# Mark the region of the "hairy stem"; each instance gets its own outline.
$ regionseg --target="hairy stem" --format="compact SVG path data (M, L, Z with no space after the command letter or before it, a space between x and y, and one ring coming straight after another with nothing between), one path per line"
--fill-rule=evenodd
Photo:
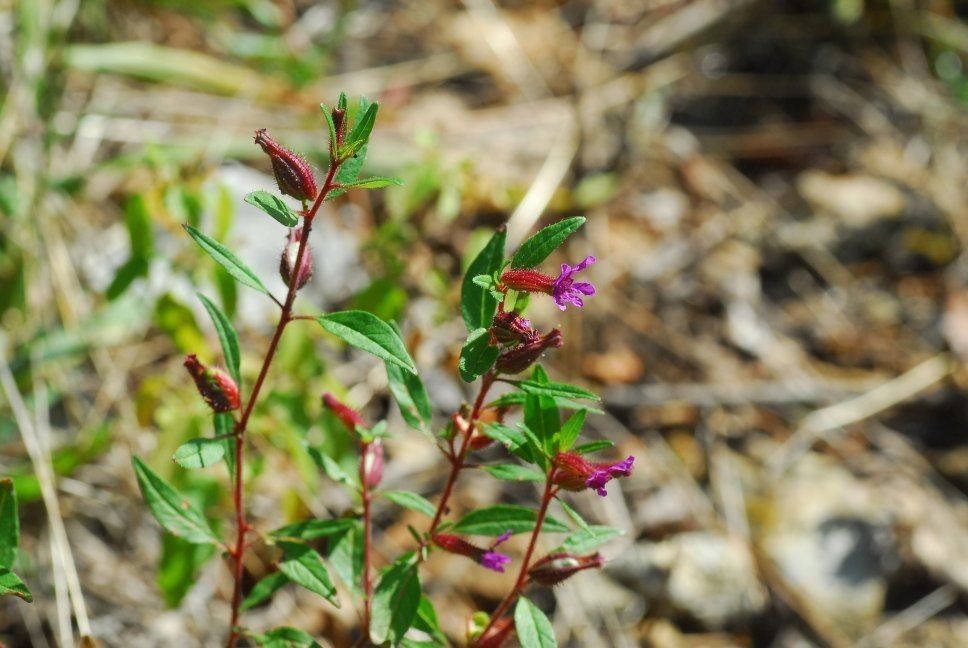
M244 462L247 427L285 328L292 319L292 310L297 292L297 273L293 273L280 317L267 350L259 373L240 419L235 427L235 477L233 489L233 498L236 520L236 543L230 554L234 562L234 586L229 637L227 643L227 648L235 648L240 635L237 627L242 599L242 584L244 572L243 558L247 533L249 529L245 513L244 490ZM306 249L313 221L328 193L334 188L336 174L340 163L334 162L330 167L323 186L310 209L305 215L294 268L300 268Z
M464 465L470 446L470 442L487 393L495 380L495 375L492 370L483 376L479 392L473 407L467 429L458 452L451 460L451 470L431 525L428 531L428 536L432 536L441 522L458 476Z
M555 492L553 481L556 466L552 466L546 478L545 487L535 525L516 580L515 584L490 617L489 623L479 637L475 644L485 638L492 627L511 606L527 584L530 565L547 511L554 496Z

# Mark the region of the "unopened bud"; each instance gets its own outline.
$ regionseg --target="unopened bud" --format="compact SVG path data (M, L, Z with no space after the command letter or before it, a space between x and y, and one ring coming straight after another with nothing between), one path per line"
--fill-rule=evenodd
M272 169L280 191L300 201L311 201L316 198L317 190L313 172L309 165L302 157L283 147L269 137L265 129L258 129L255 135L255 143L259 145L270 158Z
M298 270L293 272L297 261L302 232L302 228L294 228L289 231L288 240L282 254L280 262L280 274L286 286L290 286L295 275L296 289L302 288L313 275L313 264L311 250L307 242Z
M501 275L500 282L507 288L521 292L534 293L542 293L551 294L555 282L555 278L535 270L531 269L508 269Z
M560 348L563 344L561 331L556 328L544 336L535 335L531 340L505 351L500 354L496 362L495 368L500 373L512 374L521 372L533 365L548 348Z
M529 320L516 313L503 311L496 314L489 330L493 340L500 344L515 344L533 339L536 334Z
M193 353L185 357L184 365L194 380L199 392L207 404L216 412L228 412L239 408L241 404L238 387L230 375L218 368L210 368L203 366Z
M596 553L591 555L581 556L565 553L553 553L536 562L529 570L528 574L533 582L541 585L550 587L558 584L580 571L592 568L600 568L604 562L600 554Z
M361 481L369 490L377 487L381 481L384 467L384 449L382 443L378 438L373 441L364 445L362 450L361 473Z
M364 427L363 419L356 411L342 403L329 392L323 394L322 398L324 406L336 415L349 430L355 432L358 427Z
M332 110L331 115L336 134L336 140L335 145L340 146L344 145L346 126L346 109L337 107Z

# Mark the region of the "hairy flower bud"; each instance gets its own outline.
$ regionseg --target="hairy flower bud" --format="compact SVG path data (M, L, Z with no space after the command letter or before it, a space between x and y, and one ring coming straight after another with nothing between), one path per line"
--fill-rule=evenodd
M185 357L184 365L194 380L199 392L207 404L216 412L227 412L238 409L241 405L238 387L230 375L220 369L204 367L193 353Z
M336 134L336 140L335 145L340 146L344 144L346 128L346 109L337 107L330 111Z
M515 628L512 617L503 617L493 623L486 635L476 640L473 645L477 648L501 648L514 632Z
M591 488L603 497L607 495L604 485L614 477L628 476L631 474L634 457L630 456L623 461L612 463L591 463L575 452L565 452L556 454L555 460L556 470L552 481L561 488L571 491L580 491Z
M530 340L501 353L496 361L495 368L500 373L514 374L524 371L537 361L547 348L560 348L563 343L561 331L556 328L543 337L537 334Z
M600 554L596 553L591 555L582 556L566 553L554 553L546 556L538 561L530 568L528 573L532 581L540 585L550 587L562 582L579 571L591 568L600 568L604 562Z
M503 311L496 314L489 330L493 340L500 344L515 344L533 339L536 334L529 320L516 313Z
M286 286L290 286L295 274L296 289L302 288L313 275L313 264L311 250L307 242L298 270L294 272L297 260L300 242L302 234L302 227L289 230L288 239L280 260L280 274Z
M542 293L551 294L555 283L555 278L533 269L508 269L501 275L500 282L507 288L521 292L534 293Z
M360 473L361 482L369 489L376 488L381 481L384 467L384 448L379 438L363 445Z
M280 191L300 201L311 201L316 198L317 190L313 173L308 163L301 157L280 145L267 135L266 129L260 129L256 131L254 142L259 145L270 158L272 169Z
M364 423L362 418L356 411L342 403L329 392L323 394L322 398L324 406L340 419L345 426L351 431L355 432L358 427L364 427Z

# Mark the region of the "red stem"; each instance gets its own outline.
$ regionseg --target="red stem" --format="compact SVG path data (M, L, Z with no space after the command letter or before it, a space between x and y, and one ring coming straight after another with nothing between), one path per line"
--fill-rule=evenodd
M362 580L364 603L364 612L362 624L363 637L368 636L371 611L372 585L371 574L372 556L372 531L371 508L371 494L367 482L366 466L367 444L361 443L359 476L361 481L361 490L363 509L363 558L364 562Z
M487 393L495 380L495 374L491 370L483 376L481 386L470 416L470 420L459 451L456 457L451 457L451 470L431 525L428 531L428 537L433 535L441 521L458 476L464 465L465 459L470 447L470 440L473 434L477 419L480 414Z
M242 599L242 584L244 572L243 558L246 535L249 528L245 515L244 496L244 460L246 436L248 422L259 396L283 333L287 325L292 319L292 308L298 290L296 281L298 273L294 272L288 290L286 299L282 306L282 311L262 364L260 371L241 417L235 428L235 478L233 492L233 498L236 515L236 543L230 554L234 561L234 586L230 630L226 648L235 648L240 634L237 627ZM314 219L326 197L334 187L334 179L341 163L337 162L330 166L323 186L310 209L305 216L294 268L300 268Z
M475 644L484 639L491 628L501 617L515 600L527 583L530 564L547 511L555 493L553 480L556 467L552 466L546 478L545 488L535 525L515 583L511 590L491 616L488 624L478 638Z

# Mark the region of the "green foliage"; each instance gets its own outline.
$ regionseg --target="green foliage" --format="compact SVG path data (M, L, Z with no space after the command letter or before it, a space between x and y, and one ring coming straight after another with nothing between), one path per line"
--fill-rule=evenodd
M491 237L484 247L467 268L461 287L461 312L466 325L469 332L488 327L497 309L497 301L489 289L475 282L475 278L480 275L490 276L499 271L504 259L504 251L506 239L506 231L501 229Z
M586 219L579 216L559 221L539 231L524 242L514 254L511 261L511 268L533 268L540 264L574 232L582 226Z
M183 225L184 229L207 254L221 266L237 281L242 284L268 295L268 291L254 272L228 249L220 243L209 237L190 225Z
M166 530L190 543L200 544L220 542L201 512L187 499L179 493L140 459L136 456L132 458L135 472L143 498L156 519Z
M397 333L389 324L372 314L365 311L344 311L321 316L316 319L326 331L341 338L348 343L370 353L383 360L397 365L415 374L418 372L403 342Z
M180 445L171 458L181 467L190 469L205 468L215 465L223 460L226 452L226 446L222 438L197 438Z
M539 482L544 481L546 475L526 467L512 464L501 464L503 465L485 466L484 470L497 479L509 481L526 481Z
M304 631L288 626L274 629L262 635L250 635L255 642L264 648L323 648L309 634Z
M237 385L241 385L241 375L240 370L241 356L237 334L227 316L212 302L199 292L199 297L210 316L217 332L228 371Z
M580 529L569 535L561 545L553 551L558 552L563 552L581 555L589 553L602 544L613 538L624 535L625 530L608 526L594 525L589 525L584 528Z
M276 543L284 552L284 558L279 565L279 569L291 581L321 596L335 606L340 607L336 593L336 589L323 562L322 558L315 550L303 543L281 540Z
M410 553L403 556L383 571L374 592L372 604L372 614L369 631L370 639L377 644L382 644L387 641L395 645L401 641L415 619L421 600L421 591L414 554Z
M458 367L462 379L467 382L472 382L485 373L493 366L499 354L499 348L490 344L490 336L486 328L478 328L469 334L466 341L461 350Z
M178 606L192 586L202 566L216 554L216 548L211 544L193 544L169 533L163 533L162 550L156 581L162 593L166 606L172 608Z
M434 517L436 510L433 504L419 494L407 491L387 491L380 494L400 506L425 514L430 518Z
M12 570L18 556L19 534L19 518L17 506L17 499L12 480L6 478L0 480L0 596L12 595L20 598L27 602L32 602L33 597L26 585Z
M514 615L515 628L522 648L553 648L557 646L552 626L546 615L528 599L522 596L516 604Z
M515 534L533 531L537 520L537 512L532 509L515 505L499 504L472 511L461 518L451 529L454 532L495 537L509 531ZM566 525L548 515L543 522L542 531L555 532L566 532L570 529Z
M297 225L299 216L280 198L263 190L259 190L245 195L244 201L258 208L286 227L291 228Z

